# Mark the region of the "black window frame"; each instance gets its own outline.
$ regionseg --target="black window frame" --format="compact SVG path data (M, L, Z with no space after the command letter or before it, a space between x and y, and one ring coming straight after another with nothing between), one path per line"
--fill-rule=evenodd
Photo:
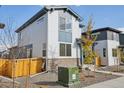
M59 56L64 57L62 56L67 57L65 56L70 57L72 56L72 45L70 44L60 43L59 46ZM64 45L64 50L61 50L61 45ZM69 50L68 48L70 48L70 52L69 54L69 51L66 50ZM61 53L64 52L63 54Z

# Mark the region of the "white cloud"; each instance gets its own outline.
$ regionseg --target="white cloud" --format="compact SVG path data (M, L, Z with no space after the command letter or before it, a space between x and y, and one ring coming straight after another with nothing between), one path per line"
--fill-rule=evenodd
M124 32L124 27L120 28L116 28L121 31L122 31L123 34Z

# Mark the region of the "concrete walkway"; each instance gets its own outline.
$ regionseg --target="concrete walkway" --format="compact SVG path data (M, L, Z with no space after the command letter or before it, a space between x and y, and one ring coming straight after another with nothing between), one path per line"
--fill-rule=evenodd
M103 73L116 75L120 76L124 76L124 73L115 72L107 71L99 70L95 69L95 72ZM94 71L94 65L92 65L88 68L92 71ZM88 66L86 65L83 66L84 68Z
M124 77L120 77L120 78L110 80L99 83L91 85L85 88L124 88Z
M124 74L122 73L116 72L106 71L96 70L95 72L103 73L115 75L122 76L124 76ZM92 69L92 71L93 71L93 70Z

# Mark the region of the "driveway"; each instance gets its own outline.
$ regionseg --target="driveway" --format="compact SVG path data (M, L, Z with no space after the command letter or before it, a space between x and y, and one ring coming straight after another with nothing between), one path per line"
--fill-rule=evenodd
M85 88L124 88L124 77L120 77L120 78L110 80L99 83L91 85Z

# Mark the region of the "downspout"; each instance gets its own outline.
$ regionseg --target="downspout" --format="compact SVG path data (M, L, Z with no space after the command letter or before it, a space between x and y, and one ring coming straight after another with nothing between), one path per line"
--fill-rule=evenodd
M48 72L48 29L49 31L48 26L49 28L48 23L48 14L49 10L48 13L46 9L45 11L47 12L47 31L46 44L46 56L45 63L46 61L45 68L46 71L44 72Z
M81 66L79 64L78 53L79 55L78 49L79 45L77 43L76 50L76 54L77 66L77 67Z
M76 39L77 48L76 49L77 53L76 51L77 57L77 65L78 67L82 67L82 48L81 43L81 39ZM79 54L80 58L81 59L78 59L78 49L79 47L80 56Z

